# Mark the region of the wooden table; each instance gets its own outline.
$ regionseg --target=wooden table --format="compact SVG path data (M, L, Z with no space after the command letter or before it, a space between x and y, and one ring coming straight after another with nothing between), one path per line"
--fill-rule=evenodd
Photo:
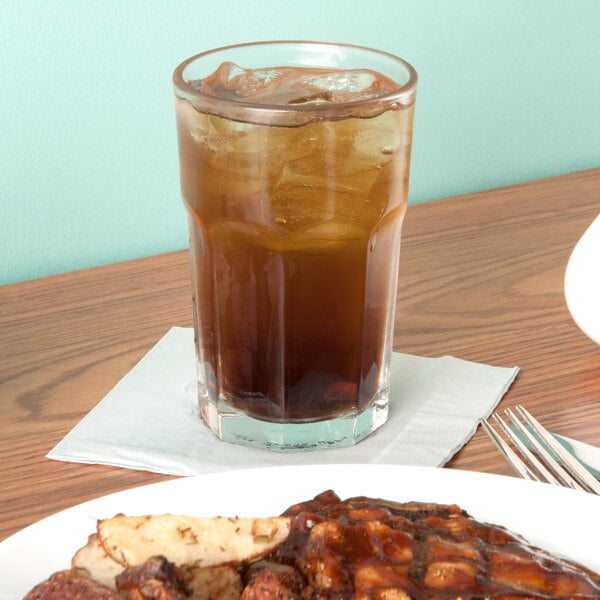
M564 269L573 246L600 210L600 169L597 169L409 207L404 229L395 342L396 350L426 356L450 355L505 367L519 366L523 369L501 404L505 406L524 403L552 430L600 446L600 349L577 328L569 314L563 296ZM191 326L192 318L187 251L163 255L0 287L0 539L55 511L101 495L134 486L164 480L169 477L139 471L50 461L43 456L117 383L172 325ZM485 435L479 430L448 467L511 474Z

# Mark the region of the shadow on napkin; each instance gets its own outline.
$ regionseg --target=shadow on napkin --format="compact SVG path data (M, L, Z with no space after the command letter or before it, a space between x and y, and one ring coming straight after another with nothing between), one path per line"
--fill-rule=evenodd
M70 433L46 456L51 459L92 464L102 464L174 475L191 475L262 466L343 463L377 463L434 466L443 466L473 435L480 419L490 415L519 372L519 367L503 368L466 361L452 357L428 358L396 353L392 357L388 423L355 446L288 454L239 446L219 441L203 423L199 415L195 394L196 371L193 329L173 327Z

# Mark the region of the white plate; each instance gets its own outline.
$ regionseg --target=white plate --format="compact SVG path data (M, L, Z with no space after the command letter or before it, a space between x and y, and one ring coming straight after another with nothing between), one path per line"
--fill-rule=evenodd
M568 308L574 320L581 330L597 343L600 344L600 214L590 225L577 243L571 254L566 268L564 282L565 297Z
M532 483L514 478L458 470L384 465L321 465L317 466L283 467L227 472L173 480L120 492L78 505L33 524L0 543L0 600L18 600L32 587L55 571L69 567L72 554L86 542L87 536L95 530L95 520L122 512L130 515L168 512L201 515L269 516L279 514L290 505L309 498L327 489L332 489L343 498L355 495L366 495L401 501L416 500L458 504L478 519L503 525L523 535L535 544L584 564L600 573L598 542L600 538L600 497L543 484Z

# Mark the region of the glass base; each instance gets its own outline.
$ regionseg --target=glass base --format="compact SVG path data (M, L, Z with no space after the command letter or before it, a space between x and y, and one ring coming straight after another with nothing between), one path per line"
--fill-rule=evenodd
M378 395L367 409L360 413L345 414L328 420L293 424L262 421L251 417L221 402L218 409L210 402L200 399L200 411L203 419L219 439L232 443L282 452L297 452L349 446L356 444L380 427L386 422L388 413L388 396L387 391Z

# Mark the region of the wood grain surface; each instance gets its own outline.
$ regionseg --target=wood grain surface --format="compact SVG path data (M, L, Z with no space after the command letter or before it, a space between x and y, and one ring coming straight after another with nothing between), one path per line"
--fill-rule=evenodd
M563 294L563 274L572 248L600 210L600 168L479 193L410 206L404 224L395 339L395 350L426 356L454 355L460 358L502 366L521 366L521 372L501 405L525 404L542 422L555 431L600 446L600 349L579 330L568 313ZM77 503L126 488L168 479L164 476L133 470L58 462L44 456L125 375L171 326L192 326L192 317L187 252L183 251L0 287L0 540L42 517ZM448 467L506 474L511 474L485 435L479 430Z

